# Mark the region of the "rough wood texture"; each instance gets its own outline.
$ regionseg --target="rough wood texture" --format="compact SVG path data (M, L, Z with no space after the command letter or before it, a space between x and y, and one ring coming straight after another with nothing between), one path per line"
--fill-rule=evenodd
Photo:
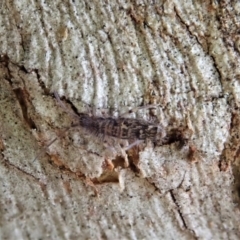
M240 58L240 1L152 1L49 1L13 1L3 0L0 4L0 144L1 153L0 176L0 239L240 239L238 198L240 170L239 143L240 121L239 107L240 101L239 68ZM53 95L54 90L58 92L70 112L88 112L92 107L95 114L100 116L104 111L106 115L115 117L129 109L150 104L160 104L155 110L143 109L130 117L157 122L167 131L172 133L172 142L155 147L151 142L138 148L133 148L125 153L115 140L109 147L100 139L77 128L70 131L52 145L34 162L34 157L53 139L72 124L73 118L57 102ZM181 135L173 134L177 128Z

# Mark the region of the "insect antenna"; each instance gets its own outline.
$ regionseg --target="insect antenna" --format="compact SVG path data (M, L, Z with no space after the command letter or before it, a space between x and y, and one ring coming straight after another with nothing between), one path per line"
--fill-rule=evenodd
M33 161L33 162L37 160L40 156L42 156L51 145L60 138L62 138L65 134L66 132L75 127L77 127L80 125L78 124L73 124L73 125L67 128L61 132L58 136L53 139L42 149L40 151L36 156ZM56 99L58 103L64 110L64 111L70 115L74 116L75 117L79 118L80 117L76 114L70 111L67 108L63 103L60 98L57 92L55 91L53 92Z
M69 109L64 105L59 96L57 92L55 91L53 92L56 99L58 103L64 110L64 111L70 115L71 115L75 117L79 118L79 116L71 111L69 111Z
M42 149L40 151L36 156L33 161L33 162L37 160L41 155L42 157L42 154L46 152L46 151L55 141L64 136L64 135L68 130L72 128L72 127L73 126L69 127L60 133L59 136L56 137L52 140Z

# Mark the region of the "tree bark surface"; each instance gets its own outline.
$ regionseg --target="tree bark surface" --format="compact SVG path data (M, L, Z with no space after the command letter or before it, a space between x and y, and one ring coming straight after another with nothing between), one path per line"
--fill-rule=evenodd
M0 3L0 158L0 239L236 239L240 239L239 219L240 159L239 155L240 117L239 111L240 97L240 34L240 1L144 1L29 1L5 0ZM109 139L103 139L79 127L63 131L77 122L76 113L87 113L94 118L98 116L117 118L123 113L140 106L145 106L127 117L148 121L149 125L158 124L169 140L158 144L147 141L126 151L121 145L127 143ZM54 95L55 91L61 98L61 104ZM154 104L155 108L146 108L150 104ZM55 142L48 147L49 143L56 138Z

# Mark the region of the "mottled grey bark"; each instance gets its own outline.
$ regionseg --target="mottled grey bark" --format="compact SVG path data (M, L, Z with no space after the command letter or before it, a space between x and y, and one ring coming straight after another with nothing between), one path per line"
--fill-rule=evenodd
M0 2L0 123L1 175L0 194L0 239L183 239L239 239L239 201L238 197L239 161L239 110L240 96L239 75L240 49L239 24L240 5L238 1L215 1L204 3L188 1L93 1L48 1L5 1ZM150 142L126 151L121 150L116 141L106 144L103 140L79 128L72 129L46 149L49 142L77 120L59 105L53 95L53 90L58 93L69 112L88 112L92 107L96 116L106 115L115 117L129 109L150 104L160 104L154 109L142 108L130 117L158 123L171 138L169 143L154 145ZM41 155L33 162L40 150Z

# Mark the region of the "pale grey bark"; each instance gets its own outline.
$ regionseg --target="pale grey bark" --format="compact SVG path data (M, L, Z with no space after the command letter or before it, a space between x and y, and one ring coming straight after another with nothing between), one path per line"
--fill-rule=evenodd
M240 91L239 81L240 71L239 65L240 41L239 33L240 17L240 5L238 1L214 1L202 4L194 1L93 1L48 1L5 1L0 2L0 55L0 123L1 175L0 194L0 239L200 239L239 239L239 201L238 197L239 161L239 113ZM157 121L168 134L170 128L178 129L187 140L155 147L150 143L121 154L118 147L106 147L102 140L80 129L74 129L54 143L34 161L37 154L66 127L71 125L74 117L57 104L52 91L58 92L69 111L74 107L80 112L89 112L89 106L94 108L94 113L100 116L104 110L106 114L115 117L131 108L151 104L160 104L154 111L143 109L130 117ZM124 166L124 157L128 158L130 167Z

